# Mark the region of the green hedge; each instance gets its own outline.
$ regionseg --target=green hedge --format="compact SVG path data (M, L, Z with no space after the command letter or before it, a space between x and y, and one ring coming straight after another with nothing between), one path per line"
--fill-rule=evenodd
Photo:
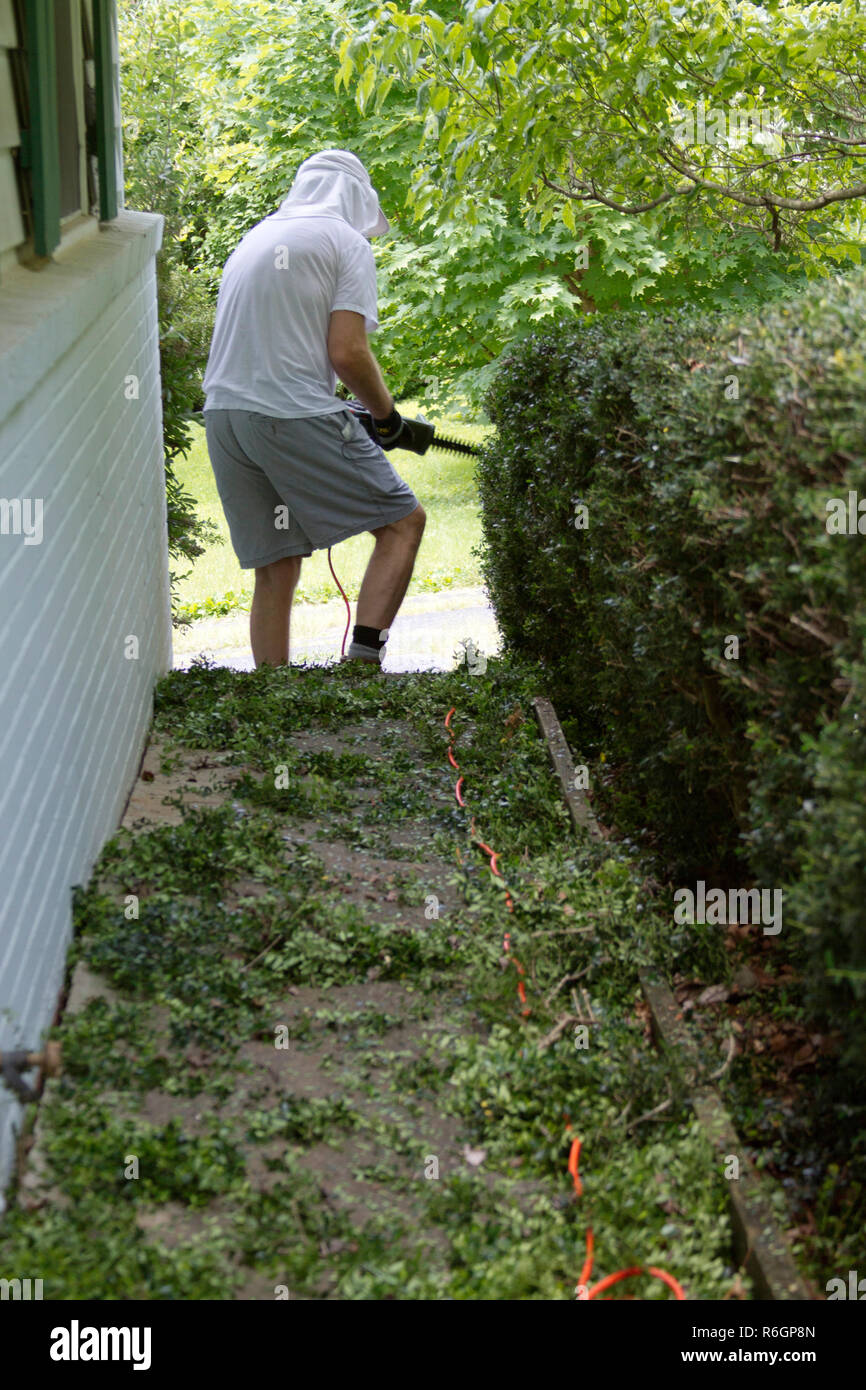
M480 464L486 579L508 645L547 663L551 693L577 747L593 761L591 785L598 810L644 849L651 849L670 881L785 888L785 939L809 959L822 1002L845 1024L851 1055L866 1063L866 1026L857 1003L866 993L866 903L862 869L866 847L866 762L862 737L866 616L866 535L829 535L826 502L853 490L866 499L866 274L819 283L753 317L623 314L569 324L556 334L529 337L515 348L487 399L497 431ZM587 529L575 527L579 503L588 509Z
M170 247L161 252L157 260L157 282L159 306L159 337L168 538L170 560L191 564L217 536L216 526L199 516L197 500L185 491L175 472L176 459L187 455L192 445L191 414L203 405L201 383L206 364L213 325L213 308L203 279L184 266ZM189 621L181 615L176 583L191 572L187 568L180 573L170 571L173 619L176 624Z

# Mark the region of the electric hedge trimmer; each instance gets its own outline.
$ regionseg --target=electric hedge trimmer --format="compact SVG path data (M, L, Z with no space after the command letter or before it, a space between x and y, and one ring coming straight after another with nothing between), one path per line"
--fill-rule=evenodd
M445 437L439 434L434 425L421 416L411 419L397 415L397 423L391 434L378 428L370 412L354 397L344 402L360 422L372 439L386 449L395 448L405 449L420 455L425 454L431 447L448 452L477 457L482 452L479 446Z

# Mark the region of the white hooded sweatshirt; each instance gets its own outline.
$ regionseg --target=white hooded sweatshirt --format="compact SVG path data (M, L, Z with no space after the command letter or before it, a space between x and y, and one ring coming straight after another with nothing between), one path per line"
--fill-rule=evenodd
M346 408L335 396L336 376L326 352L330 313L340 308L363 314L368 333L378 329L375 261L367 238L389 229L362 161L348 151L326 151L303 162L288 195L277 210L246 234L224 266L204 386L206 409L242 409L281 418L297 418L336 412Z

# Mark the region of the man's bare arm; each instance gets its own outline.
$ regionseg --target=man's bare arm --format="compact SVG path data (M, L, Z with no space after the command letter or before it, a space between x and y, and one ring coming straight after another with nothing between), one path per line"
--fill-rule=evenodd
M330 361L340 379L371 413L375 420L386 420L394 409L394 401L385 383L380 367L369 346L363 315L349 310L335 310L330 316L327 350Z

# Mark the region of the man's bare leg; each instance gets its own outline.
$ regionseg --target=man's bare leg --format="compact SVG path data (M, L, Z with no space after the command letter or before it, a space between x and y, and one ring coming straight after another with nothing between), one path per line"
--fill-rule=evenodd
M301 556L289 556L255 570L255 586L250 618L251 645L256 666L287 664L289 659L289 628L291 607L302 564Z
M405 595L413 571L415 559L423 533L427 516L420 504L410 514L399 521L373 531L376 543L366 569L358 599L356 617L357 624L383 630L389 628Z

